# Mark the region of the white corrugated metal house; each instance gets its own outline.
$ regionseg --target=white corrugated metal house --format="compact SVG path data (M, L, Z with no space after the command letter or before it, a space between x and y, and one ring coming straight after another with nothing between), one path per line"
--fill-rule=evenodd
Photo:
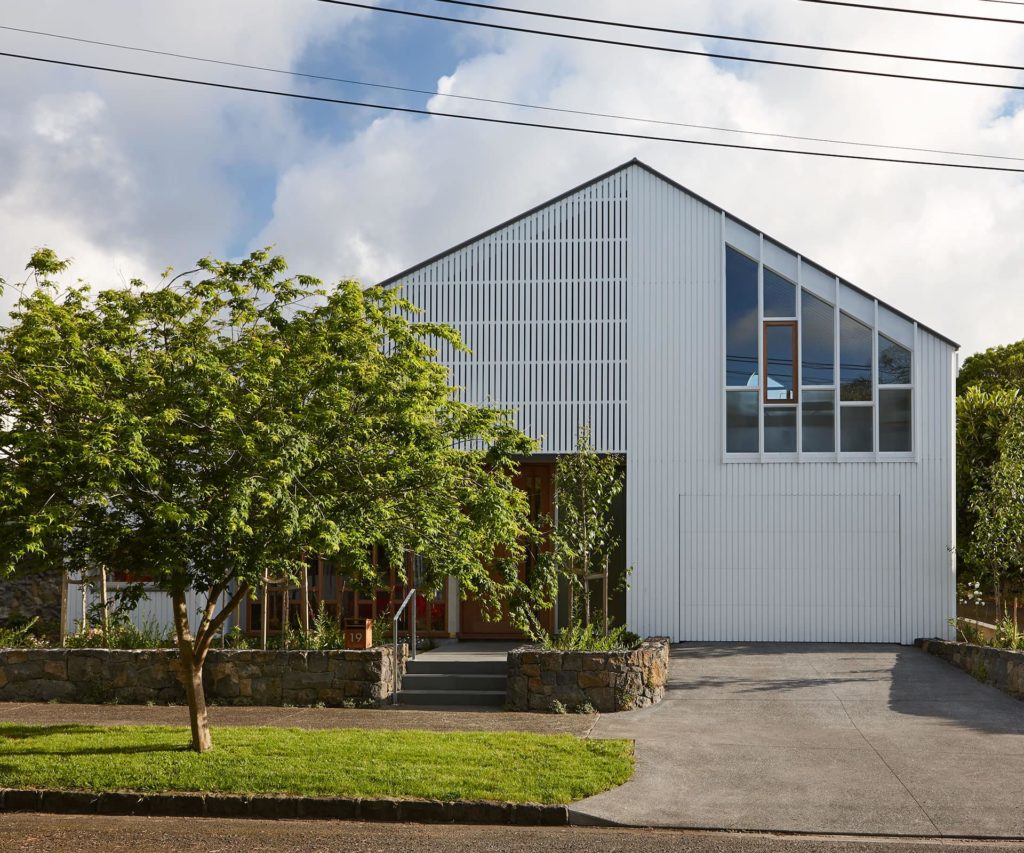
M537 464L574 450L577 427L589 422L598 451L626 455L625 559L633 568L625 613L631 629L683 641L831 641L911 643L918 636L947 636L954 609L954 413L955 343L775 241L635 159L387 281L425 311L425 318L456 327L473 353L439 352L467 400L515 408L520 428L542 442ZM449 627L473 634L465 624L449 609Z

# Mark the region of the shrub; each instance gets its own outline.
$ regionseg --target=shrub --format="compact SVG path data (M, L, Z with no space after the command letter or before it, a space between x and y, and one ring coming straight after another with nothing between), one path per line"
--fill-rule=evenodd
M37 626L38 617L34 617L19 627L0 627L0 648L42 648L48 645L46 640L36 635L33 629Z
M548 650L594 652L628 651L638 648L642 641L640 637L623 626L614 627L606 637L595 624L585 625L577 622L553 636L547 635L541 636L541 646Z

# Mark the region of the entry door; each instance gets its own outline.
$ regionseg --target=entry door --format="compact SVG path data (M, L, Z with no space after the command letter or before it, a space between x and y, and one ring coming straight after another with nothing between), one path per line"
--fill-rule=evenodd
M766 641L899 642L901 597L900 502L899 495L684 495L680 497L679 555L680 639L704 641Z
M553 513L554 463L527 463L522 465L519 473L514 481L516 486L526 492L529 502L531 519L536 523L541 516L551 517ZM471 597L461 601L459 637L467 639L521 639L521 633L514 629L505 610L500 620L491 622L484 619L480 605ZM525 577L531 555L527 555L527 561L520 566L520 579ZM554 618L553 613L542 616L542 623L549 622ZM554 626L547 624L549 630Z

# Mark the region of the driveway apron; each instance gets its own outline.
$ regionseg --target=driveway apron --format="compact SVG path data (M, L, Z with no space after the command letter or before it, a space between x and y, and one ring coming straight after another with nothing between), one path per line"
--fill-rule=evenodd
M1024 837L1024 790L1019 779L1024 752L1024 704L915 648L887 645L780 644L685 644L673 647L668 690L661 704L641 711L601 716L590 736L624 737L636 740L636 775L627 785L577 803L572 809L574 822L805 832Z

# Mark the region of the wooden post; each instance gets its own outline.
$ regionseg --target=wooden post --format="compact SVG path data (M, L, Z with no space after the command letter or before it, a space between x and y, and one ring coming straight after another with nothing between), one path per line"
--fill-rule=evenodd
M62 570L61 587L60 612L59 638L61 647L66 646L67 634L67 629L66 625L67 621L69 585L69 574L67 569Z
M107 576L107 570L105 566L100 566L99 572L100 576L101 614L101 622L103 634L103 640L105 645L109 645L109 614L108 599Z
M281 642L282 650L286 647L289 612L289 598L290 586L286 578L282 583L282 605Z
M80 573L81 585L81 600L82 608L81 629L83 634L87 632L88 628L88 580L86 570L84 569Z
M609 558L607 554L604 560L603 583L603 624L604 636L608 637L609 631L609 617L608 613L609 607Z
M305 636L305 640L308 646L309 628L309 590L308 563L304 561L303 566L302 611L303 613L302 626Z
M269 602L268 584L264 578L262 597L262 604L261 647L264 651L267 650L268 638Z

